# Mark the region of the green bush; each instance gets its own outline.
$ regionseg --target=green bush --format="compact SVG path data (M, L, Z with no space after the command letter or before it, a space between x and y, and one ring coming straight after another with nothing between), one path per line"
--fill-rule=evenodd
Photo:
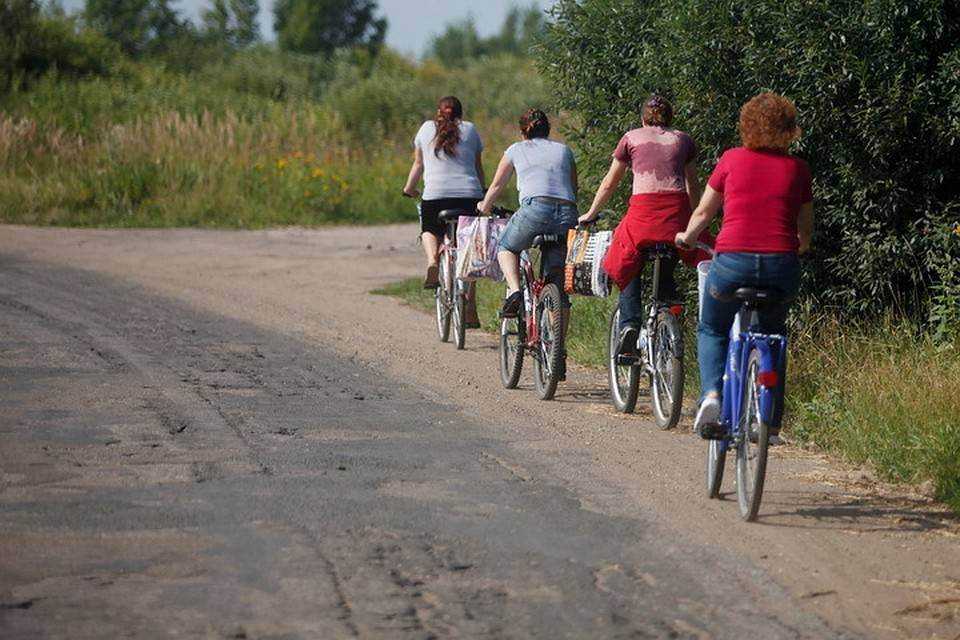
M559 0L538 58L555 87L560 104L580 117L570 136L579 148L586 186L596 185L619 134L638 123L638 106L649 93L662 92L675 102L678 126L690 132L703 150L701 168L707 173L723 149L739 144L736 129L739 105L761 90L774 90L795 100L805 134L795 150L810 163L814 175L817 222L814 257L810 260L805 290L823 304L849 312L874 312L894 308L924 319L941 319L957 296L956 264L960 261L960 238L951 233L960 219L960 5L954 0L927 0L905 3L894 0L758 0L746 3L730 0L680 0L669 3L631 3L628 11L621 0Z
M118 46L96 31L82 28L74 18L42 14L38 3L28 0L0 0L0 93L26 86L51 71L67 77L105 76L115 72L122 59Z

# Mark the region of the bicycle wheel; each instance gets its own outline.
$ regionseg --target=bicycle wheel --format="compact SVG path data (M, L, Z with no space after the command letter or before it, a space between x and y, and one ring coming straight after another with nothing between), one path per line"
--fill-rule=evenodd
M652 336L652 351L651 396L654 415L657 426L664 430L673 428L679 420L682 407L684 378L683 359L683 340L679 319L667 310L661 310Z
M640 379L640 366L620 366L616 360L616 355L619 344L619 333L620 309L618 304L611 315L608 340L608 376L612 402L617 411L625 413L634 413L638 396Z
M723 477L726 458L726 449L721 441L717 440L710 440L709 442L706 468L707 492L708 497L712 499L719 498L720 491Z
M768 427L762 420L759 405L759 383L757 379L760 368L760 352L756 349L752 349L748 358L744 382L739 429L737 436L737 459L736 468L738 499L742 518L747 521L755 521L760 505L764 484L767 459L769 434Z
M556 284L550 283L545 286L536 309L539 335L539 342L534 362L534 376L537 392L542 400L549 400L553 398L558 384L563 355L562 314L562 305L559 289Z
M451 281L449 276L452 272L450 253L445 250L441 252L439 266L439 285L435 290L435 311L437 328L439 337L442 342L447 342L449 338L451 320L450 287Z
M505 389L513 389L517 387L522 370L526 338L524 317L522 313L515 318L501 318L500 329L499 346L500 378Z
M455 347L459 350L463 350L465 343L465 334L466 330L464 316L465 318L466 293L463 284L456 279L454 281L452 319Z

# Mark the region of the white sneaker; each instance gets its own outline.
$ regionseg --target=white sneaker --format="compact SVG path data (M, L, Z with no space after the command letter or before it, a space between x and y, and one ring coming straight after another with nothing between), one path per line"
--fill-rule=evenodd
M712 395L708 395L701 403L696 416L694 424L694 431L703 438L708 439L715 437L714 432L718 431L720 417L721 405L719 397Z

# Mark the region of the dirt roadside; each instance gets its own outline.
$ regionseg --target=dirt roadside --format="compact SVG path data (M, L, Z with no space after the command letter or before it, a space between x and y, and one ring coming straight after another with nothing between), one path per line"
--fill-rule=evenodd
M582 508L627 517L651 511L693 540L734 550L763 568L805 608L836 626L870 637L960 638L960 521L921 496L877 484L868 474L794 448L776 449L759 524L741 524L732 500L708 501L703 496L703 444L683 429L680 433L658 433L646 415L620 416L609 407L603 373L573 367L553 403L538 402L526 377L520 391L504 392L496 375L495 344L491 337L472 331L462 354L436 341L428 316L368 291L382 284L418 273L420 261L412 227L339 228L322 231L291 229L258 232L73 230L0 227L0 251L38 261L80 268L120 277L204 310L293 334L401 378L456 405L460 412L490 424L492 429L512 429L513 447L530 466L512 471L520 476L536 476L538 465L549 465L583 501ZM563 477L565 451L586 446L595 455L587 473L578 463ZM522 429L503 424L504 411L521 420Z

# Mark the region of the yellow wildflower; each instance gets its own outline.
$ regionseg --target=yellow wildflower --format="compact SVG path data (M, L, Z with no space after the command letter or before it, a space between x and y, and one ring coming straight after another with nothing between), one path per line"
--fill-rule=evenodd
M324 172L323 169L319 168L314 168L311 174L313 178L320 178L324 176Z
M959 236L960 236L960 224L959 224L955 227L954 232L955 234Z
M282 170L287 166L288 162L285 158L281 158L277 160L276 165L278 169Z

